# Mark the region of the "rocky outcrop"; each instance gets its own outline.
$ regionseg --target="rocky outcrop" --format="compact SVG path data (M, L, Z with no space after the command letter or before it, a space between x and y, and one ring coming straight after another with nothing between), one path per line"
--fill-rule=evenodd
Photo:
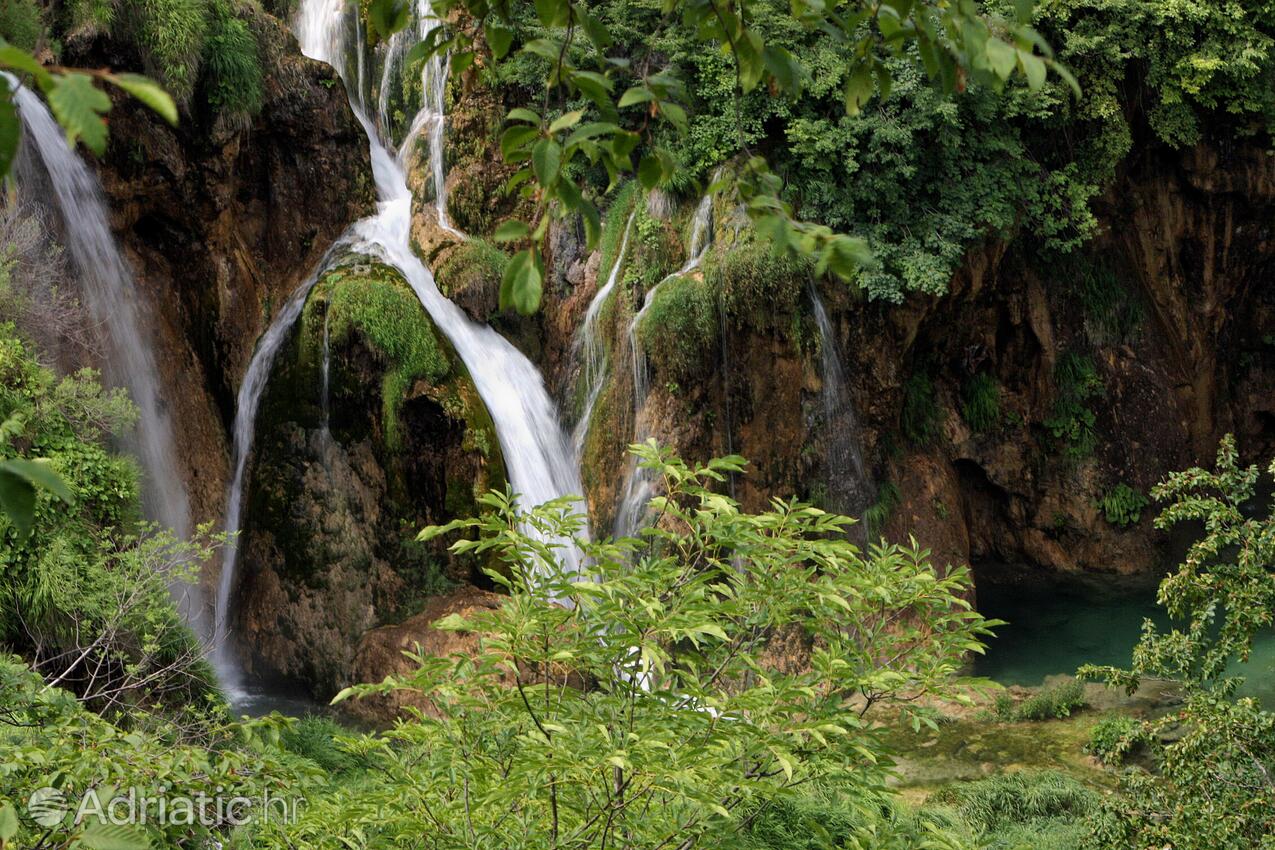
M212 520L222 515L228 459L226 426L233 417L235 392L253 349L272 312L310 271L337 236L352 222L370 210L373 197L366 142L331 68L303 57L293 37L279 20L257 10L250 21L260 47L265 75L263 107L246 128L229 127L198 109L183 115L178 127L169 127L139 103L120 96L110 114L110 145L98 168L114 218L115 228L126 248L159 338L158 355L191 489L194 520ZM68 41L64 59L71 65L140 70L141 60L120 43L101 37Z
M277 361L260 413L241 544L241 580L236 607L248 666L257 676L297 679L322 698L356 680L356 648L365 631L415 615L427 598L454 583L483 582L473 559L455 560L443 546L416 543L419 528L477 513L479 495L503 483L505 476L493 425L462 363L396 271L357 260L328 272L310 297L296 330Z

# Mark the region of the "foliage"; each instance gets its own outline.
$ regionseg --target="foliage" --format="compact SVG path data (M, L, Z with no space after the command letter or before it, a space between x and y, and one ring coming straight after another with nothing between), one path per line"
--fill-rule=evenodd
M1057 394L1050 415L1043 423L1055 440L1068 456L1075 459L1086 457L1092 453L1096 444L1096 414L1089 404L1105 395L1104 386L1092 361L1085 356L1069 352L1060 358L1055 368L1054 376Z
M1040 721L1052 719L1064 719L1087 704L1082 683L1074 680L1065 683L1043 688L1021 703L1015 712L1015 719L1026 721Z
M916 446L928 445L937 432L938 410L933 382L927 374L917 371L908 378L903 387L903 400L900 421L900 427L905 437Z
M33 659L33 664L53 681L65 683L101 711L138 702L182 698L208 689L209 674L200 659L201 649L171 602L170 592L191 581L193 566L211 555L205 536L184 544L137 524L138 472L132 462L111 453L106 444L113 433L123 435L135 420L135 411L121 391L104 392L89 369L59 380L42 367L18 339L0 334L0 431L0 499L8 509L11 497L4 496L8 469L40 471L37 480L50 494L29 493L27 517L0 517L0 641ZM41 464L15 455L17 445ZM62 496L70 508L52 498Z
M1136 524L1140 520L1142 511L1149 503L1145 495L1121 481L1100 499L1098 505L1108 523L1123 528Z
M1085 836L1085 822L1098 808L1099 796L1073 779L1058 773L1048 772L1016 772L951 786L933 797L931 801L949 806L979 832L988 850L1018 850L1029 847L1033 850L1075 850Z
M45 27L42 16L41 9L34 0L0 0L0 38L23 51L34 51L45 33Z
M413 383L420 378L434 384L442 380L451 372L451 361L427 314L414 294L397 273L387 267L373 265L350 267L329 273L324 280L331 345L339 345L356 331L384 358L386 366L382 381L383 424L386 444L394 449L401 446L398 417L401 405Z
M332 777L354 773L366 767L368 762L354 751L353 736L349 731L331 719L316 715L309 715L289 724L281 731L280 743L285 750L312 762Z
M1141 723L1129 716L1120 714L1112 714L1102 719L1091 729L1089 742L1085 750L1108 766L1116 766L1122 763L1125 757L1137 743L1143 727Z
M445 22L460 10L477 26L440 29L412 52L416 60L450 49L454 73L473 64L479 30L494 63L523 61L539 68L546 95L540 103L524 102L509 112L501 144L502 155L520 168L508 184L537 202L532 221L509 220L496 231L500 239L531 242L511 261L502 290L502 302L528 313L538 308L544 272L540 249L550 218L577 214L583 219L590 248L596 245L601 229L595 191L576 176L589 165L605 169L610 184L632 171L646 188L671 182L677 164L663 138L688 135L687 88L678 67L614 61L607 53L616 41L605 16L584 3L555 0L527 4L490 3L485 0L440 0L432 9ZM777 18L789 26L824 32L841 45L845 76L840 86L842 110L856 115L878 89L888 93L894 73L888 58L902 58L951 90L964 87L967 79L998 89L1019 73L1033 91L1043 87L1049 68L1070 79L1029 25L1030 7L1021 3L1012 18L986 18L974 3L908 3L884 7L859 3L837 11L820 3L774 4L768 15L752 16L744 7L718 0L697 0L687 3L664 2L646 37L678 32L722 50L734 72L726 103L766 90L795 100L818 71L760 22ZM735 186L739 200L778 252L815 259L819 274L829 271L848 279L867 260L863 241L799 219L780 195L783 184L761 156L752 154L738 171ZM410 22L407 0L371 0L363 5L370 31L383 40ZM551 112L547 94L562 95Z
M731 457L691 468L651 444L637 448L643 463L663 477L665 493L650 505L664 519L644 531L644 540L589 541L566 499L521 513L510 494L490 493L485 517L425 530L426 538L464 529L481 536L453 544L457 553L496 554L504 566L488 575L510 593L496 610L443 618L435 627L474 635L475 647L452 658L416 657L417 671L338 696L408 690L427 710L370 740L380 783L310 807L300 825L259 836L259 847L337 846L349 838L387 847L426 834L438 846L499 847L598 846L621 840L626 847L721 846L747 825L741 813L792 797L804 785L834 776L849 795L884 794L884 748L866 715L876 705L892 705L919 724L931 716L916 700L923 694L946 691L966 652L978 650L987 627L962 599L969 578L962 569L940 577L920 550L883 545L862 556L843 534L849 520L795 503L775 502L767 512L750 515L713 490L743 462ZM778 631L800 634L808 657L790 664L768 652ZM568 536L581 547L591 568L585 577L561 569L555 551Z
M694 381L711 369L719 352L718 343L720 327L717 300L713 287L704 279L677 275L663 282L652 297L650 304L637 327L638 341L657 373L666 379L677 382Z
M209 710L194 709L157 729L121 727L87 711L65 690L48 686L15 659L0 657L0 807L23 813L11 822L16 847L82 847L88 850L143 850L148 847L193 848L209 846L214 837L224 837L234 825L229 816L260 817L263 795L285 800L304 794L307 782L321 774L316 768L280 752L275 743L287 723L280 717L230 724ZM95 799L104 811L117 794L123 798L134 788L138 795L204 798L192 822L159 824L153 810L144 824L116 825L94 815ZM27 814L27 799L35 789L54 787L71 806L60 821L39 825ZM236 813L212 805L213 796L246 798L249 806ZM76 822L75 815L82 798L89 800L84 819Z
M1001 419L1000 398L1000 388L995 378L986 372L981 372L966 380L962 387L961 414L972 430L976 432L988 432L998 428Z
M1185 521L1201 527L1200 537L1192 542L1180 567L1161 582L1158 599L1175 625L1164 632L1148 619L1129 668L1087 667L1080 672L1131 692L1147 677L1170 680L1182 688L1185 702L1179 711L1142 723L1138 736L1149 744L1157 769L1155 775L1135 769L1122 776L1124 796L1108 802L1103 820L1095 827L1095 842L1103 846L1145 848L1170 846L1181 849L1275 847L1275 716L1251 699L1234 697L1240 680L1227 672L1230 664L1248 657L1255 634L1271 627L1275 611L1275 516L1249 508L1260 480L1257 467L1240 468L1234 437L1226 436L1218 448L1215 472L1197 468L1171 474L1151 491L1154 498L1167 504L1154 523L1163 531Z

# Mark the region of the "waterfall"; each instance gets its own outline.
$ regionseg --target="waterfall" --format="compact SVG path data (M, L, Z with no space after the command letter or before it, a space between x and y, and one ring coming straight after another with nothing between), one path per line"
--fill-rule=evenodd
M493 420L511 483L525 508L582 491L577 466L541 375L527 358L490 327L475 322L439 292L429 271L412 250L410 235L412 199L402 164L391 155L355 94L351 94L351 106L368 137L379 204L375 214L354 224L329 252L329 258L346 251L371 255L396 268L413 290L429 315L460 356ZM226 530L240 531L247 465L260 400L277 353L302 312L306 298L326 266L326 262L294 292L258 344L238 396L234 435L235 472L228 496ZM339 0L301 0L296 29L304 54L343 69L343 6ZM237 548L229 547L223 564L217 602L218 636L228 636L230 602L236 580ZM425 127L426 119L436 119L437 127L431 129L431 144L442 145L442 85L426 89L426 102L412 126ZM580 552L567 541L553 541L568 571L580 570ZM421 3L422 28L436 25L427 3ZM432 163L438 186L441 162Z
M635 211L628 218L618 252L604 285L598 289L588 307L575 346L578 354L581 358L581 369L587 391L585 403L573 434L573 442L578 464L582 456L593 410L604 384L605 374L605 349L598 334L597 323L602 307L611 295L618 281L626 253L632 227L636 217Z
M698 204L692 220L691 242L687 261L679 270L660 281L645 294L643 305L630 321L627 330L627 339L632 360L634 404L634 443L644 442L650 435L649 430L642 422L642 411L649 393L649 370L646 356L638 338L638 329L658 290L670 279L688 274L698 267L711 243L712 193L707 191ZM638 466L635 459L631 459L624 493L617 511L615 533L617 537L632 536L637 532L648 502L654 494L655 481L651 471Z
M838 353L835 333L817 289L812 282L808 287L813 313L819 330L822 373L822 405L827 444L827 480L829 509L861 518L871 501L872 489L863 461L859 423Z
M66 141L64 132L38 96L9 76L23 127L23 153L18 172L19 182L41 181L41 165L63 226L63 240L77 270L84 300L107 337L106 373L112 381L126 387L140 414L136 434L130 445L140 461L144 473L143 504L146 515L184 538L190 531L189 503L173 440L172 427L161 393L149 322L141 314L133 274L119 249L109 225L109 215L97 178ZM188 600L180 600L188 619L197 620L204 613Z

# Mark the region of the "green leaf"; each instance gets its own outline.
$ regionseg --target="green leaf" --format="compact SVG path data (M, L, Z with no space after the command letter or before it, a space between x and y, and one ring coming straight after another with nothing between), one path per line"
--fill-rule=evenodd
M19 476L27 481L31 485L48 490L61 500L69 504L72 500L72 493L62 480L52 468L47 461L21 458L16 458L0 462L0 469Z
M642 85L638 85L630 88L622 95L617 105L621 108L640 103L647 102L655 98L654 93L648 88Z
M130 824L113 824L95 820L88 823L81 836L80 845L91 850L148 850L151 846L149 836L137 826Z
M507 266L502 282L500 294L500 305L503 310L512 307L525 315L531 314L539 307L542 291L542 275L537 261L532 251L528 249L517 253Z
M582 119L583 112L579 110L575 110L564 114L550 124L548 131L551 135L574 126Z
M47 91L53 82L53 77L38 60L28 52L7 43L0 42L0 66L22 73L31 75L42 90Z
M407 26L410 21L410 4L405 0L367 0L366 11L366 16L370 31L374 38L384 41Z
M494 21L489 21L483 26L487 42L492 51L494 58L500 60L507 55L514 39L514 31Z
M539 137L540 133L539 128L523 125L518 125L508 129L501 135L500 146L503 157L508 161L512 161L519 150L523 149L526 144L533 139Z
M107 79L154 111L170 124L175 126L178 122L178 114L176 106L171 96L152 80L139 74L124 73L115 75L108 75Z
M6 800L0 807L0 843L6 842L12 839L16 834L19 826L16 812L13 805Z
M517 121L538 126L542 123L539 114L530 109L523 107L518 107L509 112L506 119L508 121Z
M987 59L993 71L1000 80L1007 80L1014 70L1018 61L1017 54L1014 48L999 39L991 39L987 44Z
M796 95L800 94L803 80L804 70L794 54L782 47L767 45L762 54L766 69L781 89L789 94Z
M638 167L638 175L641 185L648 190L658 186L662 178L662 170L659 159L654 155L647 155L642 158Z
M556 141L549 139L543 139L534 146L532 153L532 164L537 179L543 186L551 186L557 178L560 169L562 149Z
M1029 89L1033 91L1039 90L1044 84L1047 72L1044 60L1026 50L1018 50L1018 59L1028 83Z
M34 520L34 512L36 496L35 488L26 480L11 472L6 467L0 467L0 509L8 518L17 531L20 538L24 539L29 536Z
M538 18L543 26L552 28L566 25L570 8L567 0L535 0L535 6Z
M462 51L452 55L449 67L449 73L458 77L473 64L476 54L472 51Z
M870 64L861 61L855 68L847 80L845 92L845 104L848 115L857 115L871 97L874 91L874 84Z
M501 242L509 242L523 239L530 235L530 228L525 222L518 220L511 219L503 222L497 227L492 237L494 241Z
M16 157L21 135L21 122L14 104L7 80L0 78L0 179L8 174Z
M111 101L106 94L94 86L92 78L85 74L73 72L57 78L48 95L48 103L53 114L65 131L68 142L72 147L81 137L88 148L100 156L106 150L107 128L101 116L111 109Z

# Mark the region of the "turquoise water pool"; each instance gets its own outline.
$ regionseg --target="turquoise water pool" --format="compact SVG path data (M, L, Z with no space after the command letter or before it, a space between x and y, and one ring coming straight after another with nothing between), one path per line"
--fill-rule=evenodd
M1084 663L1127 666L1132 648L1137 643L1143 620L1150 618L1163 628L1169 620L1155 604L1155 586L1114 589L1052 582L1040 583L1036 574L1034 583L979 582L978 607L983 615L1007 621L988 642L987 654L974 660L974 674L1008 685L1038 686L1047 676L1073 672ZM1241 693L1258 697L1267 706L1275 709L1275 634L1261 635L1247 664L1236 667L1236 674L1247 677Z

